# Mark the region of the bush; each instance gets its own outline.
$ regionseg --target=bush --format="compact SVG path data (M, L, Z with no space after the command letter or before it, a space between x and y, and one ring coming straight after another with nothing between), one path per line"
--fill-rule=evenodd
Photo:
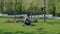
M58 13L57 16L60 17L60 13Z

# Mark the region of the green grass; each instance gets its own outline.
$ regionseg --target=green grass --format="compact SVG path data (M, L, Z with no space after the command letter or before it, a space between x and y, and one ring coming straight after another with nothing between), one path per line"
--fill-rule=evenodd
M38 22L32 24L36 25L34 26L24 26L26 27L22 26L24 24L19 22L20 23L2 23L5 21L9 19L9 18L0 18L0 34L60 34L60 19L47 19L47 22L45 23L44 24L42 19L38 19ZM39 28L43 28L43 30L38 30ZM12 18L10 18L10 19L11 19Z

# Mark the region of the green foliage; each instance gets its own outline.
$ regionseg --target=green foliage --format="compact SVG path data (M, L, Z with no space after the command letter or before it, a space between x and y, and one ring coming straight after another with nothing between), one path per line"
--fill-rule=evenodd
M16 14L26 14L26 13L29 13L30 10L29 8L32 7L33 9L31 10L33 14L41 14L44 13L41 10L42 7L43 7L43 4L44 3L43 0L31 0L30 2L29 0L17 0L16 4L17 3L17 5L15 5L15 0L4 0L0 6L0 13L14 14L15 11L15 6L16 6ZM47 14L53 14L55 10L56 14L60 13L60 0L46 0L47 1L47 6L46 6L47 8L46 8L46 12ZM55 6L55 9L53 8ZM1 0L0 0L1 1ZM3 6L2 6L3 5ZM2 7L2 8L1 8Z
M60 17L60 13L58 13L57 16Z

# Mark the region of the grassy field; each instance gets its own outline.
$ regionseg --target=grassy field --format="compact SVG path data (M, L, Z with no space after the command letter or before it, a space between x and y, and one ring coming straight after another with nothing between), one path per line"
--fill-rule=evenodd
M47 22L45 23L44 24L42 19L38 19L38 22L32 24L36 25L34 26L24 26L26 27L22 26L24 24L22 22L16 23L3 23L7 20L9 19L7 18L0 18L0 34L60 34L60 19L47 19ZM41 28L42 28L42 29L41 30Z

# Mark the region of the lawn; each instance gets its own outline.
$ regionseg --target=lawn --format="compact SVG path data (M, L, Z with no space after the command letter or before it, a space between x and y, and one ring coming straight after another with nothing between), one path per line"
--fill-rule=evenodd
M47 22L45 23L44 24L43 19L38 19L38 22L32 23L33 24L36 26L21 26L24 24L22 22L16 23L4 23L5 21L9 19L9 18L0 18L0 34L60 34L60 19L47 19ZM11 19L12 18L10 18L10 19Z

